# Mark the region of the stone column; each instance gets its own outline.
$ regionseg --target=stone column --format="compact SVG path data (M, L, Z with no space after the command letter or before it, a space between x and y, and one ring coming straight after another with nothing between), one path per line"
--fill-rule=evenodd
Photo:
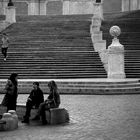
M108 48L108 78L115 79L121 79L125 78L124 65L124 46L119 43L119 39L117 37L120 35L121 31L119 27L117 26L113 26L112 28L111 26L110 33L113 37L114 37L112 41L112 43Z
M31 0L29 1L28 10L28 15L38 15L39 13L39 4L38 0Z
M68 0L63 0L63 15L69 15L70 13L70 1Z
M130 0L130 10L137 10L138 8L138 0Z
M101 23L103 19L103 11L102 2L96 2L95 0L94 4L94 8L93 12L92 23L90 27L91 38L92 40L93 46L95 50L95 51L100 52L106 49L106 41L104 40L102 40L102 31L100 31Z
M138 0L138 9L140 9L140 0Z
M46 1L44 0L40 0L40 15L46 15Z
M6 22L11 23L15 23L16 21L16 10L14 9L17 9L13 6L7 6L6 11Z
M122 12L126 11L130 11L130 0L122 0Z

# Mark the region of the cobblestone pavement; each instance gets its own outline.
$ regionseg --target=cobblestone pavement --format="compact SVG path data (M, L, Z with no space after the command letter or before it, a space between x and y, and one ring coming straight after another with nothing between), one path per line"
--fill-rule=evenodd
M39 124L32 123L29 125L21 124L19 121L19 127L17 130L5 132L0 132L0 140L57 140L113 140L140 140L140 95L84 95L62 95L61 98L62 102L61 107L65 107L69 111L70 117L70 123L61 125L50 125L42 126L39 122ZM19 95L18 99L18 103L25 103L27 96ZM1 95L0 102L2 97Z

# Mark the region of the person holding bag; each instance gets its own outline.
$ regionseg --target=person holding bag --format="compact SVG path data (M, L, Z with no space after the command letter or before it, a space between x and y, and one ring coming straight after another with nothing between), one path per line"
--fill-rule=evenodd
M18 79L18 74L16 73L12 73L7 81L5 88L5 95L1 104L2 104L2 105L7 107L7 112L10 110L16 110L16 106L18 94L18 90L17 86L18 84L17 77Z

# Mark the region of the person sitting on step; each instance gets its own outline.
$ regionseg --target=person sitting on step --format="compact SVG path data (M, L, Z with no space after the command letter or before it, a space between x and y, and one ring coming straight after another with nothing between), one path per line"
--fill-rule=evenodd
M49 95L46 100L42 103L41 103L37 112L37 114L33 120L39 120L40 118L41 115L42 123L43 124L47 124L46 116L45 114L45 110L49 110L51 108L58 108L60 104L60 96L57 89L57 83L56 85L55 80L54 82L53 80L49 82L48 85L50 91Z
M24 118L22 122L23 123L29 123L29 119L31 110L33 107L34 106L36 108L38 108L40 104L40 103L44 102L44 96L42 91L39 86L39 82L34 82L33 85L33 89L30 94L28 98L27 97L26 108L26 112L24 117L22 118Z

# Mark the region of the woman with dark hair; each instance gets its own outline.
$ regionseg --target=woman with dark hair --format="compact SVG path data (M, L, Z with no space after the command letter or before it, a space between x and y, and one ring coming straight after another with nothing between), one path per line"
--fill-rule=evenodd
M46 119L45 110L49 110L51 108L58 108L60 104L60 96L57 90L57 86L55 82L56 81L50 81L48 84L49 89L50 91L49 95L46 100L42 103L40 104L37 114L33 120L39 120L41 115L42 123L42 124L46 124L47 123Z
M8 111L9 110L16 110L16 106L18 94L18 87L17 89L18 84L17 80L18 76L18 74L14 73L12 73L7 81L5 88L5 91L6 93L2 102L2 106L3 105L7 107L7 113Z

